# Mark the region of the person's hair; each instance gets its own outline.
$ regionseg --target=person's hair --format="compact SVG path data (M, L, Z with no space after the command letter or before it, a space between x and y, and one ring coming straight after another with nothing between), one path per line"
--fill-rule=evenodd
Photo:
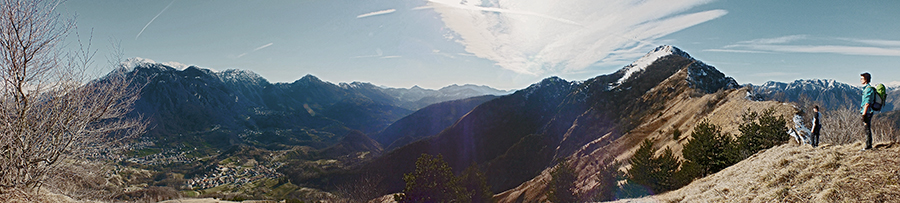
M818 110L820 108L818 107L820 106L816 105L815 104L814 109Z
M864 78L866 82L867 83L871 82L871 74L870 74L867 72L863 73L859 76L865 77Z

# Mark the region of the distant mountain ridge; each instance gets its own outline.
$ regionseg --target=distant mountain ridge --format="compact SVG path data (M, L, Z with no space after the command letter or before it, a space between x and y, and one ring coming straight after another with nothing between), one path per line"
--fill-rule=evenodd
M403 188L402 175L413 170L415 159L422 153L441 154L454 170L460 170L474 164L479 166L485 173L492 191L501 192L513 189L538 175L561 159L572 155L587 144L599 139L615 140L640 125L642 119L666 108L666 101L694 91L701 95L740 87L734 79L695 59L674 46L661 46L634 63L614 73L600 76L581 82L574 82L555 77L547 78L526 88L483 103L461 118L456 123L437 134L395 149L356 170L384 174L385 182L379 187L395 193ZM327 177L326 179L352 181L354 176ZM518 195L510 199L524 198L529 201L538 200Z
M862 91L860 86L855 86L844 83L838 82L832 79L799 79L789 83L772 81L767 82L760 85L751 85L753 88L752 95L758 99L788 102L794 102L809 101L822 106L823 110L835 110L845 108L858 109L859 107ZM900 92L897 87L888 87L887 92L888 95L885 107L881 110L884 112L891 111L900 105Z
M114 71L124 72L136 80L136 84L147 84L141 91L141 97L135 104L134 116L142 115L152 124L148 137L175 143L190 140L194 144L212 144L218 147L226 147L241 143L254 143L259 146L278 147L301 145L323 148L335 144L354 129L366 134L379 132L392 123L427 105L452 100L492 94L505 94L505 92L484 86L466 85L451 85L440 90L391 88L384 88L368 83L359 82L336 84L324 81L312 75L307 75L291 83L272 83L252 71L236 70L215 71L194 66L168 66L173 63L158 63L145 59L136 58L123 61L122 68ZM416 100L408 99L408 95L417 95Z

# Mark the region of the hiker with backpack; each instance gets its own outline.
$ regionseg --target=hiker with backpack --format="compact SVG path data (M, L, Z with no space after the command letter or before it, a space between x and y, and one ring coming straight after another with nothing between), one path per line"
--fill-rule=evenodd
M866 136L866 147L862 150L868 150L872 148L872 141L871 121L874 111L880 111L884 104L886 97L886 93L884 85L880 84L874 87L869 84L871 81L871 74L867 73L861 73L861 82L864 86L861 100L861 109L862 120L864 124Z

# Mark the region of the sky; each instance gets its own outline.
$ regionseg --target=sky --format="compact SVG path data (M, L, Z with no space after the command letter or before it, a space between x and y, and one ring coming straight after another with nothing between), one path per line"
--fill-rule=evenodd
M76 47L76 39L89 40L97 52L96 71L111 71L107 56L120 48L126 58L138 57L166 63L194 65L215 70L240 69L253 71L272 82L291 82L309 74L334 83L361 81L391 87L421 87L435 89L453 84L479 84L501 89L520 89L551 76L578 81L612 73L633 62L657 46L673 45L734 78L741 84L761 84L767 81L789 82L798 79L831 79L858 86L860 72L873 73L873 82L900 85L900 0L853 1L831 0L752 0L651 0L629 1L579 0L323 0L246 1L226 0L67 0L56 7L61 15L76 19L77 29L67 39L67 47Z

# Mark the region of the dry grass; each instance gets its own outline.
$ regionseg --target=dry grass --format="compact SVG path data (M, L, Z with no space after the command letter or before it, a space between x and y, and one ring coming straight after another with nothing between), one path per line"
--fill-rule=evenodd
M817 148L813 148L807 145L799 146L792 144L778 146L755 155L716 174L697 180L681 189L642 200L665 202L895 202L900 201L900 143L886 143L876 144L875 150L859 151L863 146L858 142L850 145L827 145Z
M12 188L14 189L8 189L0 193L0 202L9 203L30 203L34 202L51 203L78 203L95 202L93 201L80 201L76 200L64 195L52 192L48 190L44 189L37 189L37 191L30 191L19 189Z

